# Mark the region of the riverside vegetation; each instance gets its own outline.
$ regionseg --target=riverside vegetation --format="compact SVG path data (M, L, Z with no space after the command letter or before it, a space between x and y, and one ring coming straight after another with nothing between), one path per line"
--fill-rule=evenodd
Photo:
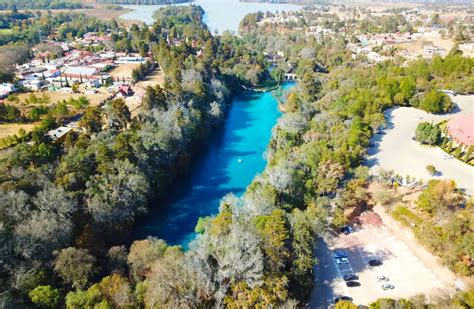
M105 110L88 106L81 121L87 133L70 135L63 143L49 141L42 130L33 134L33 143L21 143L12 149L1 163L0 228L0 287L1 305L8 307L25 306L83 308L139 307L188 308L226 306L231 308L278 306L291 308L304 303L313 286L314 240L328 228L338 228L347 222L346 209L364 209L367 201L368 170L362 163L371 136L384 122L383 111L391 106L409 105L433 112L431 103L442 110L449 110L451 104L435 92L442 86L455 85L458 92L471 92L474 84L471 72L474 62L453 50L445 59L417 60L403 67L392 61L368 67L363 59L352 59L343 37L321 42L302 36L283 36L273 32L260 32L258 28L244 29L241 38L227 33L213 37L202 21L203 12L198 6L166 8L157 12L155 25L151 28L135 25L128 31L116 29L113 23L107 26L112 32L116 50L151 52L166 74L165 87L148 88L144 99L145 111L134 119L121 99L107 103ZM239 85L257 86L269 76L263 51L273 49L277 40L290 50L289 60L300 78L298 85L289 93L279 95L286 111L275 127L267 152L268 166L250 185L242 197L228 195L223 198L217 215L199 219L196 228L198 235L186 251L155 238L134 241L129 248L123 245L127 234L137 217L146 213L148 200L152 194L161 194L186 163L194 144L222 120L229 97L238 90ZM203 48L203 57L196 57L196 50L185 41L179 46L168 46L166 36L179 39L192 38ZM450 303L467 308L474 302L472 293L458 294ZM463 241L472 235L472 226L450 236L453 242ZM468 243L453 255L457 266L461 262L459 252L466 258L473 247ZM406 303L410 301L379 300L371 306L378 309L385 304ZM337 305L352 308L351 303ZM472 211L465 214L472 220Z

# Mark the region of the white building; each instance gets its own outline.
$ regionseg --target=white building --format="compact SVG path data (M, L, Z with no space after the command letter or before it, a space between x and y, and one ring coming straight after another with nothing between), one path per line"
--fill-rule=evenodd
M142 57L134 57L127 56L123 57L119 57L115 62L116 63L144 63L147 61Z
M0 84L0 99L2 99L8 97L11 93L15 91L15 87L13 84L9 83L4 83Z

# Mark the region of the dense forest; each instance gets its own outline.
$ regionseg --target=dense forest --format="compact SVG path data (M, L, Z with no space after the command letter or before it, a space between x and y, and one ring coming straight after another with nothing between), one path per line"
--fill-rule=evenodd
M15 11L19 9L37 10L42 9L47 9L45 10L54 9L76 9L85 7L81 2L77 1L61 0L33 0L35 1L29 0L0 0L0 10L10 10Z

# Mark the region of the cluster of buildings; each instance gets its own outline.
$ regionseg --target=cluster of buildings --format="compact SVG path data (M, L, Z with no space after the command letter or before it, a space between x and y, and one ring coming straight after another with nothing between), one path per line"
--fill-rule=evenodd
M139 64L147 62L147 58L137 55L132 55L110 51L104 52L95 52L82 49L74 49L73 45L88 46L102 45L111 38L94 33L86 33L82 38L78 38L73 44L51 41L47 44L55 45L63 50L63 55L59 57L51 58L47 52L36 52L35 57L32 61L21 65L17 65L16 74L17 86L26 88L31 91L37 91L44 90L53 91L72 92L72 85L77 84L81 86L81 90L94 92L95 89L105 84L114 84L114 82L130 83L130 76L124 77L114 77L108 73L113 69L121 64ZM8 96L12 91L8 92L6 87L3 91Z
M387 60L396 56L400 56L408 60L415 59L419 57L430 58L436 55L445 56L448 51L444 48L431 43L429 45L425 45L420 52L410 52L405 48L405 44L415 43L422 44L422 42L428 42L434 38L441 37L438 31L434 36L432 31L426 28L422 28L427 32L418 32L414 33L406 32L389 33L383 34L362 34L356 35L358 42L348 44L348 47L352 52L355 58L358 55L366 55L369 62L378 62Z

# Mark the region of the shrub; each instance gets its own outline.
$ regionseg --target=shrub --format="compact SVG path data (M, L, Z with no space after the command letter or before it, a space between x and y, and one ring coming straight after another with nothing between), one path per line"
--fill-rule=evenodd
M431 89L424 93L420 103L420 108L428 112L433 113L444 113L448 112L453 108L453 104L449 96L439 90Z
M415 132L415 140L423 144L433 145L436 144L440 141L441 131L437 125L433 125L427 122L422 122L418 124L418 125Z

